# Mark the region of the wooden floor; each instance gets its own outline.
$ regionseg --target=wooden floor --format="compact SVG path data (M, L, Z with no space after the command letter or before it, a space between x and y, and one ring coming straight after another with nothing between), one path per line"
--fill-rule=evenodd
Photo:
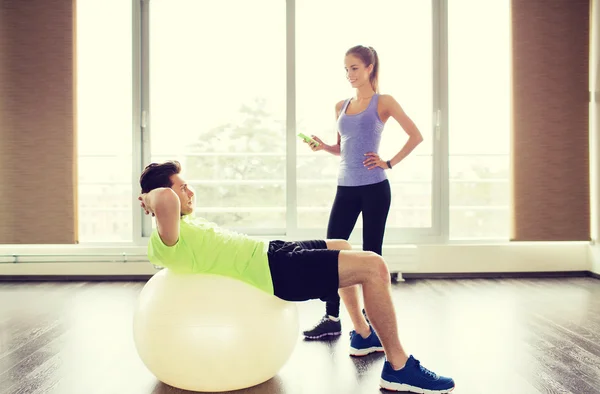
M512 394L543 393L600 394L600 280L589 278L564 279L440 280L415 280L392 285L404 346L432 370L453 377L458 385L453 393ZM137 295L143 286L142 282L67 282L61 283L0 283L0 394L33 393L91 393L149 394L185 393L156 381L139 359L132 340L131 319ZM380 393L378 385L383 359L381 355L357 359L347 356L349 320L343 313L344 335L332 342L306 342L300 339L292 357L276 377L261 385L236 393L301 394L355 394ZM311 326L323 313L323 305L317 301L298 304L302 329Z

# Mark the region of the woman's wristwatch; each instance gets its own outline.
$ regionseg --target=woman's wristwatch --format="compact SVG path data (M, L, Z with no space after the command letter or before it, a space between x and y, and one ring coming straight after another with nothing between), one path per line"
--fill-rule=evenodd
M389 159L386 163L389 169L392 169L391 161Z

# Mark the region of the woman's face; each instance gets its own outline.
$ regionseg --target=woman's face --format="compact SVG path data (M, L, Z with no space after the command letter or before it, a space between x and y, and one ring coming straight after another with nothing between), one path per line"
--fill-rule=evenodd
M354 55L350 54L345 57L345 61L346 77L351 84L352 88L358 88L366 83L370 83L370 74L372 70L373 66L372 65L366 66L360 58Z

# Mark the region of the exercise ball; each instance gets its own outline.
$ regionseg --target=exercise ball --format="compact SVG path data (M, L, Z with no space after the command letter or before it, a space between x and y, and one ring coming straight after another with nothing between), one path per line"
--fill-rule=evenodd
M257 385L274 377L289 358L298 339L298 315L296 305L278 298L242 281L218 275L202 274L179 274L163 268L146 283L139 296L133 323L133 335L138 354L145 365L160 381L177 388L194 391L229 391Z

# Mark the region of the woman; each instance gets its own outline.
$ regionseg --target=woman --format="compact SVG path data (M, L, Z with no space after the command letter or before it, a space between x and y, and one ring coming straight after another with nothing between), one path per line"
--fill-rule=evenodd
M333 145L327 145L319 137L311 136L316 142L309 142L312 151L322 151L341 156L337 191L328 223L327 238L349 239L360 213L363 219L363 250L374 252L381 255L386 223L391 201L391 190L385 171L392 169L408 156L423 139L419 130L391 95L379 95L378 80L380 66L377 53L373 48L360 45L351 48L346 52L345 59L346 77L356 91L355 97L337 102L335 109L337 125L337 142ZM354 335L358 334L365 338L370 337L371 331L368 321L361 311L357 286L340 289L339 296L326 300L326 314L314 328L304 332L305 338L314 339L341 334L341 323L339 318L340 296L343 299L355 329ZM396 120L408 135L408 140L395 156L388 160L383 160L378 153L382 131L389 118Z

